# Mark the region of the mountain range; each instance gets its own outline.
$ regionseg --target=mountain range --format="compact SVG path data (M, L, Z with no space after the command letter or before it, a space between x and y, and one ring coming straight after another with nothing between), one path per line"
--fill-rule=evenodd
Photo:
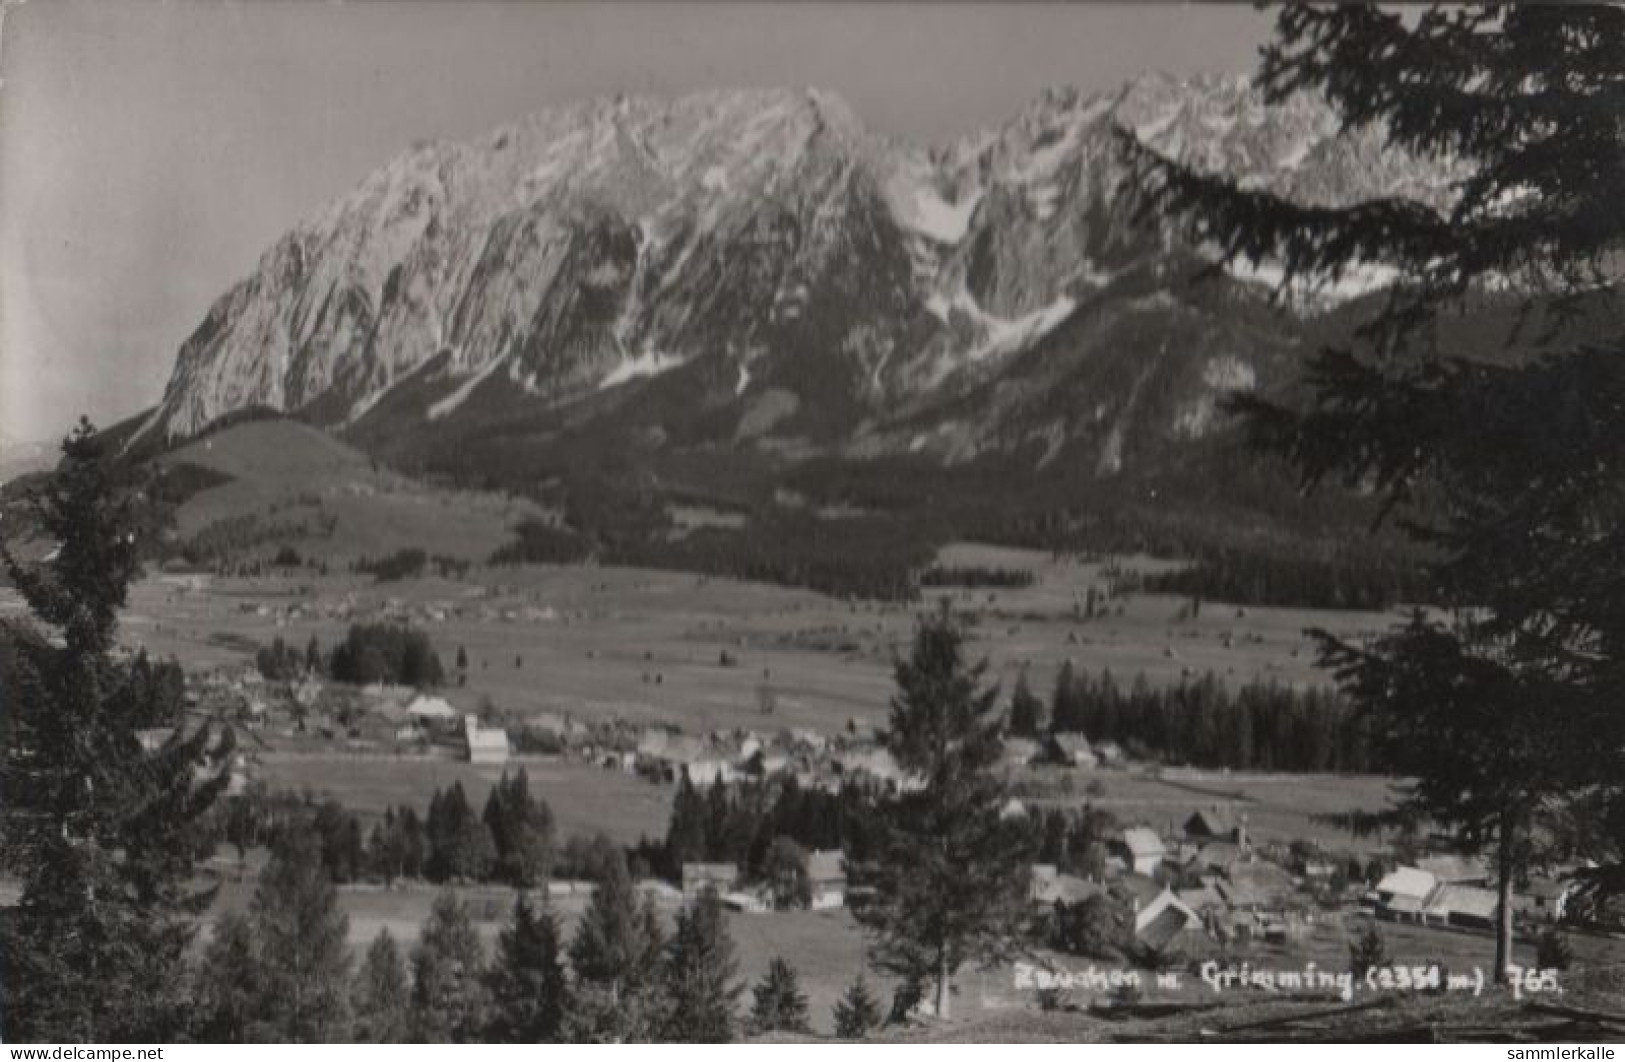
M221 295L180 350L162 401L135 432L146 445L171 445L244 411L279 411L319 426L408 471L537 493L587 473L750 508L799 494L785 485L817 468L822 504L863 507L861 482L879 475L905 492L958 470L1001 493L1059 482L1067 499L1156 507L1158 484L1237 505L1258 464L1237 456L1221 405L1229 392L1290 388L1305 350L1345 303L1383 281L1375 272L1286 302L1272 300L1270 267L1213 275L1209 253L1164 221L1131 217L1113 131L1124 127L1162 153L1299 201L1335 205L1395 194L1439 203L1450 193L1447 170L1388 150L1377 130L1346 131L1322 102L1302 96L1268 107L1245 79L1146 76L1104 95L1051 89L1002 125L930 147L871 132L838 96L817 90L712 91L671 99L622 96L549 109L470 141L417 144L280 237L246 278Z

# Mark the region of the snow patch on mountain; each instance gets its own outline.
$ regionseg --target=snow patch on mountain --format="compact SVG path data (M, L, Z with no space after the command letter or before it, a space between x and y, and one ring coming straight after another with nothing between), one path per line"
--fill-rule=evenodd
M427 413L429 420L438 420L460 407L478 386L487 379L504 364L505 359L495 359L472 375L450 394L430 406Z
M684 363L684 358L654 351L646 351L635 356L627 357L602 379L599 385L599 390L606 390L639 378L655 376L676 368Z

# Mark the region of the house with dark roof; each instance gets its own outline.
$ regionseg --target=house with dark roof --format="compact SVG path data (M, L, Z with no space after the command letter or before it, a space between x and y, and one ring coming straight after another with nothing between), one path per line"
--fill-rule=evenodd
M1223 841L1244 848L1247 844L1246 816L1227 807L1215 806L1197 810L1185 820L1182 829L1185 838L1200 845Z
M1282 912L1292 905L1297 883L1288 871L1277 865L1260 859L1231 864L1224 876L1214 880L1214 886L1231 909L1262 913Z
M1043 757L1049 762L1065 766L1089 768L1097 766L1100 761L1087 737L1080 733L1051 733L1046 740Z
M1164 887L1159 893L1134 912L1134 933L1136 942L1145 947L1166 951L1175 948L1182 950L1194 950L1206 943L1207 939L1202 916L1183 902L1172 889Z

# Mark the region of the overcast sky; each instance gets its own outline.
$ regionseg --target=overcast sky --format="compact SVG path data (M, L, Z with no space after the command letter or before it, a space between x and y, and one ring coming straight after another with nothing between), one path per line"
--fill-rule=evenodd
M1146 69L1176 73L1251 71L1270 19L1249 6L863 3L655 3L203 2L32 0L7 10L0 53L0 437L35 439L58 434L82 411L106 425L158 399L178 348L219 294L251 271L259 255L280 233L418 138L470 136L551 104L622 91L673 94L705 86L812 85L835 90L873 128L930 143L1003 120L1048 85L1108 89Z

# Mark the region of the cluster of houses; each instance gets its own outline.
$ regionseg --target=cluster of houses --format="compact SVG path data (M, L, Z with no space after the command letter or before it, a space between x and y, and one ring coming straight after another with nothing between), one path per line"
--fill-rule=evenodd
M1215 941L1250 940L1284 941L1300 935L1315 916L1301 890L1301 877L1260 855L1250 842L1245 817L1221 808L1198 809L1185 820L1176 838L1168 839L1150 826L1138 825L1122 829L1108 844L1103 877L1097 881L1059 872L1055 866L1040 864L1033 869L1032 897L1035 903L1051 907L1058 901L1073 905L1098 894L1106 896L1131 914L1136 943L1152 949L1194 951Z
M1494 872L1485 862L1454 855L1435 855L1418 858L1413 864L1400 866L1383 877L1361 901L1378 919L1426 925L1476 929L1493 929L1499 917L1499 897L1490 884ZM1535 923L1558 922L1565 917L1568 901L1578 887L1572 880L1550 877L1535 877L1514 890L1512 901L1513 915L1516 920Z
M734 863L689 862L682 865L681 898L686 901L695 899L708 888L715 889L726 908L744 913L766 913L772 910L772 899L764 889L744 887L738 868ZM838 850L809 852L807 858L807 871L811 889L809 907L813 910L828 910L845 906L847 897L847 879L843 853Z

